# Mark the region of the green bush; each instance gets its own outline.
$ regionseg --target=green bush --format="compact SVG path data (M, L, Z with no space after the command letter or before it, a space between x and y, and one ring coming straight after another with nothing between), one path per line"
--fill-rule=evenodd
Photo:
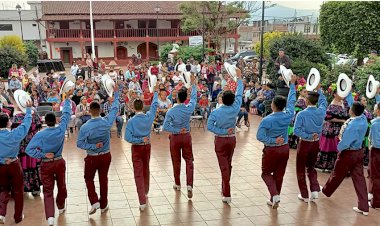
M27 64L27 58L26 54L20 53L16 46L6 45L1 47L0 48L0 59L1 77L7 78L8 76L8 71L10 67L11 69L12 64L23 65Z
M184 61L193 57L195 61L196 60L200 62L202 59L202 46L180 46L178 50L178 53L174 60L176 61L176 60L180 58ZM171 44L167 44L160 47L160 58L162 62L166 62L168 60L168 56L169 52L173 49ZM214 52L214 49L209 48L205 48L204 51L205 54L212 52ZM209 57L209 58L211 62L212 57Z
M35 44L31 41L26 41L28 42L24 42L25 50L26 50L26 54L28 58L28 65L31 66L36 66L37 64L38 57L39 55L39 51Z
M168 43L167 44L160 46L160 60L163 62L167 62L168 58L168 55L170 51L171 51L173 47L172 48L172 44Z
M270 79L275 83L277 79L277 71L274 64L275 59L278 57L278 52L280 48L284 49L286 55L288 55L291 61L291 68L294 73L308 75L309 71L313 66L318 68L318 64L327 66L330 64L327 56L325 53L324 49L319 42L311 40L306 39L302 34L293 34L289 33L278 37L272 40L269 45L270 51L270 58L267 67L267 73Z
M19 36L15 35L8 35L10 36L5 36L0 39L0 48L10 45L10 46L14 46L17 50L19 52L23 54L25 54L25 47L23 43L21 38Z

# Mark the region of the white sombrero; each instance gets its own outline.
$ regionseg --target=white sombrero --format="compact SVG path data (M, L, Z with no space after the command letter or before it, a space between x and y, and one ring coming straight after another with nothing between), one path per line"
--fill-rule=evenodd
M374 98L376 96L378 88L380 84L380 82L375 80L374 76L372 75L370 75L367 82L366 91L366 96L370 99Z
M70 90L75 88L75 84L71 81L72 80L66 79L63 83L60 90L59 94L62 95L62 93L66 93L66 92L70 91Z
M191 73L186 71L180 76L180 78L183 82L186 88L190 88L191 84Z
M320 75L319 71L315 68L311 68L310 72L307 78L306 89L308 91L314 91L316 89L320 82Z
M151 74L150 69L147 71L148 79L148 84L149 90L152 94L154 92L154 88L157 82L157 78L156 76Z
M14 98L17 105L20 109L22 112L26 113L26 107L27 109L26 103L27 101L31 101L29 94L22 90L16 90L14 93Z
M291 69L287 69L285 66L281 65L280 66L280 71L283 78L288 87L289 87L289 84L291 80L291 78L293 74L292 70Z
M227 62L224 63L224 68L225 68L229 76L236 82L237 80L236 70L237 68L235 65L231 64L230 64Z
M341 73L338 78L337 83L337 93L340 97L344 98L348 96L348 95L351 91L352 87L352 81L346 74L342 73Z
M102 76L101 80L104 88L108 95L108 96L112 97L113 95L115 83L112 79L108 74L106 74Z

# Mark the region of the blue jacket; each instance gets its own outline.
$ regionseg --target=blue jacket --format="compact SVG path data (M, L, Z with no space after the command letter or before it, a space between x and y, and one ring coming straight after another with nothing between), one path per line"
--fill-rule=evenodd
M296 100L296 96L295 85L291 83L290 87L290 91L288 95L287 105L285 110L281 112L274 112L262 119L257 132L257 140L261 141L266 146L277 146L276 142L276 138L281 136L284 140L284 144L288 144L288 128L294 116L294 111Z
M338 151L351 150L359 150L362 148L362 144L368 127L368 123L366 118L364 114L360 116L348 119L343 126L347 125L343 132L342 137L337 147Z
M125 135L124 139L128 142L134 144L143 143L144 141L143 142L144 137L150 137L151 130L152 124L154 120L158 105L158 94L156 91L154 94L153 101L150 107L150 109L146 114L142 113L138 113L128 121L126 128Z
M308 107L297 114L294 127L294 134L302 139L311 140L313 139L313 134L316 133L320 136L322 132L323 125L325 116L326 116L327 102L326 98L320 90L318 92L319 94L318 107Z
M88 155L96 155L97 153L108 152L110 149L110 130L116 119L119 107L119 96L118 92L115 92L114 99L111 109L110 113L104 117L100 117L91 119L84 124L81 128L77 140L77 147L81 149L86 150ZM100 142L104 143L102 148L97 148L96 144Z
M14 130L10 130L6 128L1 129L0 132L0 164L5 164L7 158L16 158L19 152L20 144L20 142L24 139L28 132L30 128L32 121L31 109L27 108L25 117L24 118L22 124L21 124L15 129Z
M207 125L207 129L212 132L216 135L227 135L228 133L228 129L233 128L235 128L236 122L236 118L240 110L242 102L243 87L243 83L241 79L239 79L237 83L238 83L237 90L236 90L234 103L230 106L223 105L217 109L211 112L211 113L208 119Z
M34 158L41 158L39 159L45 158L46 153L54 153L54 157L58 157L62 156L62 152L65 138L65 133L67 129L67 126L70 120L71 116L71 103L70 99L66 99L64 103L63 112L60 123L58 127L45 128L45 129L37 133L32 139L28 145L26 149L26 153L30 156Z
M186 127L187 131L190 131L190 117L194 111L196 106L197 100L197 93L196 86L192 85L191 97L190 101L188 105L183 104L179 104L171 108L166 114L165 119L163 125L163 130L176 134L180 133L181 129Z

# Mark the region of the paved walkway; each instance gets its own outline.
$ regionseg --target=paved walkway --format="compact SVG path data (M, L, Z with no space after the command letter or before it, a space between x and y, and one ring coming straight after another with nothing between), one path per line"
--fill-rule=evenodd
M109 174L109 202L110 210L102 215L99 211L91 217L87 214L90 208L83 177L85 151L76 149L76 133L66 140L63 154L67 164L67 186L68 190L67 209L66 213L56 218L57 225L93 226L160 225L236 225L240 226L251 225L261 226L266 225L300 225L321 226L325 225L344 226L350 225L371 226L380 226L380 211L371 209L368 218L352 211L352 207L356 206L357 198L350 178L346 178L339 189L330 199L322 195L317 202L308 204L297 200L298 189L295 168L295 157L296 151L292 150L288 164L279 209L273 210L265 204L269 194L261 178L261 164L262 144L255 139L257 126L260 118L255 116L250 119L252 127L249 131L243 127L237 134L237 146L233 160L232 189L232 204L228 205L222 203L219 190L221 178L216 156L214 152L212 134L197 128L192 129L195 171L194 196L192 200L188 200L185 186L180 193L172 189L173 181L171 161L169 151L169 142L167 134L152 134L151 180L151 187L149 195L149 208L141 214L138 208L139 204L134 183L130 149L130 144L121 139L117 139L115 131L112 132L113 137L111 142L112 162ZM26 194L24 212L26 219L18 225L29 226L47 225L44 215L42 195L36 198ZM15 225L12 218L13 214L13 202L10 201L6 225ZM319 173L319 179L322 185L327 181L328 174ZM181 180L185 181L185 168L183 162Z

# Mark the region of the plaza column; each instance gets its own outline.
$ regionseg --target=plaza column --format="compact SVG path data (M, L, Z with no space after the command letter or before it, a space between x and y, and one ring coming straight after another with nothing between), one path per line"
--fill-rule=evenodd
M115 41L113 42L114 48L114 60L117 60L117 41Z
M81 49L81 61L84 62L84 57L83 44L84 44L82 40L80 43Z
M149 42L150 41L146 40L146 58L149 62Z
M53 59L52 50L52 46L50 40L49 43L50 55L50 59Z

